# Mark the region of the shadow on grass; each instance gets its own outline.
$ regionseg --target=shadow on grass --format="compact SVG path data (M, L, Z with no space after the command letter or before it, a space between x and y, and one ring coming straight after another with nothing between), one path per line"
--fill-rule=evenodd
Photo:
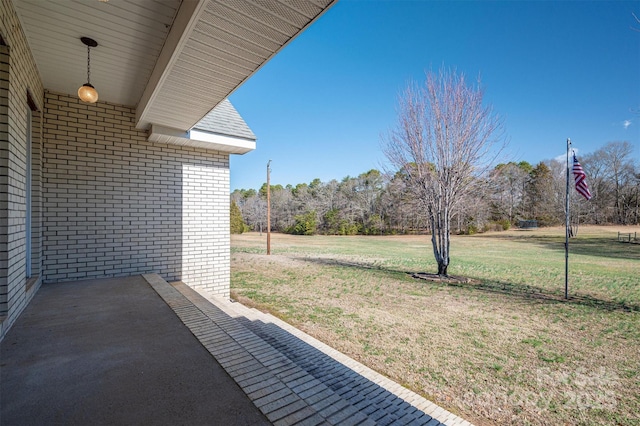
M469 277L472 282L436 281L422 280L434 285L440 285L485 293L505 295L527 301L542 303L558 303L595 308L609 311L640 312L640 305L616 301L599 299L589 295L570 295L568 300L564 300L564 292L553 292L534 286L523 284L517 284L500 281L492 281ZM414 276L421 273L403 271L374 264L351 262L338 259L305 257L300 260L327 266L335 266L372 271L378 271L384 274L396 277L400 274Z
M623 242L618 242L615 238L601 237L582 237L578 236L569 240L569 244L570 254L604 257L619 259L640 260L640 245ZM483 235L483 238L505 240L530 244L535 244L552 250L564 252L565 236L559 236L519 235L513 236L495 235Z
M568 300L564 299L564 292L553 292L534 286L496 281L480 280L479 282L473 283L444 283L449 286L490 293L499 294L516 297L525 300L537 302L558 303L589 307L610 311L626 311L624 312L640 311L640 305L616 301L600 299L589 295L582 294L580 295L570 294Z

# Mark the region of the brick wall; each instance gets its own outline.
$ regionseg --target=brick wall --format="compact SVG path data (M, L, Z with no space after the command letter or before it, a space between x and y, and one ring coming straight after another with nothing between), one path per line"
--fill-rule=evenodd
M45 93L43 162L44 220L43 272L45 283L95 277L118 276L152 272L158 273L168 280L181 280L193 287L203 287L221 295L229 295L229 155L195 148L147 142L145 133L134 128L135 111L127 107L100 102L94 105L86 105L73 96Z
M26 204L25 200L26 188L27 126L29 106L27 100L30 92L35 108L42 110L44 90L35 63L28 46L27 40L12 4L9 0L0 0L0 37L5 45L0 47L0 338L2 338L39 286L39 276L27 288L26 265ZM32 123L32 132L38 136L40 132L37 122Z
M42 127L42 111L33 111L32 115L31 138L32 136L31 153L31 207L32 211L31 224L31 277L41 277L42 261Z

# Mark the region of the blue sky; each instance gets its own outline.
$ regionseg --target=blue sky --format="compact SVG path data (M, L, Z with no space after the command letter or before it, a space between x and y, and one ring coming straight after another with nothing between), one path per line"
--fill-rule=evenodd
M258 137L257 150L241 156L231 155L231 189L258 188L266 181L266 163L272 159L271 184L297 184L319 178L324 182L360 174L385 163L380 137L395 125L398 92L410 81L423 82L426 70L447 67L463 72L473 83L479 75L485 90L485 100L503 118L509 143L502 160L537 162L564 154L567 136L580 153L592 152L610 141L628 141L633 144L635 161L640 161L640 23L635 21L632 12L640 17L640 1L359 1L341 0L231 95L231 101Z

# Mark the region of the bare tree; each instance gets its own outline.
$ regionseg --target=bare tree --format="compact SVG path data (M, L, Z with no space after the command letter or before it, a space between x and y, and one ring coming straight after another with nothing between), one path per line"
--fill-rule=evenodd
M414 195L420 201L428 216L434 256L437 263L439 275L447 275L450 258L450 225L452 212L456 205L470 189L474 177L483 174L491 165L493 159L492 150L496 144L503 141L502 120L488 107L483 105L483 91L480 87L467 85L464 74L442 68L438 73L428 72L423 86L409 84L399 97L397 126L383 138L383 152L392 165L406 174Z
M522 219L522 213L524 194L527 183L530 177L529 174L533 168L528 162L522 161L519 163L511 162L504 164L498 164L490 173L489 185L492 191L488 194L491 201L494 218L495 220L506 219L511 223L515 223L516 218Z
M634 168L631 156L633 151L632 145L627 141L608 142L600 151L606 165L606 169L608 173L608 179L613 186L614 206L614 223L627 224L627 215L629 207L628 203L627 190L631 188L634 176Z

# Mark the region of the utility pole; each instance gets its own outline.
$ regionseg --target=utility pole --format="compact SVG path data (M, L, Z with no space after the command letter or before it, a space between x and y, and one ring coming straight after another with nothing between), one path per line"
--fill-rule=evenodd
M271 234L270 215L271 211L270 200L270 173L271 169L270 166L271 160L268 161L267 168L267 255L271 255Z

